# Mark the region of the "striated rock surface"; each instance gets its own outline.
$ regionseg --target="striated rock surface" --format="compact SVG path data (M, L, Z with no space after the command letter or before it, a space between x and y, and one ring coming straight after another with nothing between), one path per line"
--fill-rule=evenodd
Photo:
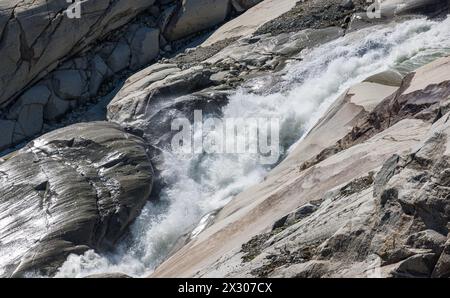
M83 49L109 32L125 24L139 13L153 4L156 0L106 1L108 0L82 1L82 18L69 18L66 11L70 5L64 0L56 0L46 1L41 0L37 1L1 1L0 28L1 35L0 52L4 58L0 72L0 106L2 107L13 97L31 82L36 80L55 68L59 62Z
M171 128L174 119L185 118L193 122L194 110L202 110L203 117L214 116L221 116L223 107L227 104L229 94L254 76L274 72L304 49L313 47L341 36L343 32L340 28L331 27L320 30L306 30L296 33L292 33L275 36L252 37L242 38L229 44L199 47L190 52L181 54L169 60L155 64L131 76L107 107L107 114L108 120L117 123L131 131L142 136L152 148L152 162L157 172L164 169L160 166L162 162L161 150L170 149L172 138L178 131ZM167 183L159 181L156 190Z
M260 27L266 23L277 18L292 9L298 1L296 0L266 0L262 1L256 0L231 0L231 2L234 6L236 10L240 11L244 7L248 7L248 3L262 2L253 7L238 17L228 22L216 30L202 45L211 45L223 39L230 39L244 36L248 36L252 34Z
M243 192L217 214L215 222L162 264L152 276L243 277L450 277L448 252L449 194L448 184L450 115L448 105L450 86L450 57L438 60L410 74L400 82L397 74L385 73L373 77L347 91L329 110L297 147L263 182ZM337 133L328 138L320 136L328 131L327 126Z
M0 14L2 38L0 53L5 56L0 73L0 118L6 129L0 141L0 150L30 139L48 130L49 125L59 122L68 112L86 104L99 101L114 91L120 81L131 73L162 57L175 53L179 46L179 41L219 24L239 13L244 13L211 35L190 59L198 63L204 61L240 37L270 33L278 44L285 42L285 38L295 41L303 38L295 34L285 37L286 32L302 32L307 29L342 28L342 32L351 28L355 29L373 24L377 20L365 19L366 1L351 1L352 5L344 5L327 0L318 0L302 2L291 0L271 1L216 0L124 1L109 2L101 1L84 1L81 5L81 18L70 18L66 10L69 4L62 0L54 0L47 4L42 1L27 3L6 1ZM448 1L435 0L405 1L382 1L383 20L419 13L427 13L433 16L448 13ZM298 46L292 45L281 51L266 51L266 58L254 51L268 45L260 44L240 49L254 52L249 55L260 61L251 60L250 65L238 68L241 72L247 68L261 68L260 63L267 62L266 68L280 67L279 61L272 61L269 55L290 56L289 50L298 50ZM324 40L322 33L308 33L304 38L312 38L311 47L318 40ZM235 80L237 78L227 78L219 68L219 78ZM203 57L205 52L213 53L208 57ZM235 47L228 52L240 51Z
M0 142L0 150L30 139L45 131L47 125L60 121L69 111L92 102L97 102L114 90L122 79L141 68L165 56L171 55L184 45L182 38L189 42L193 34L201 32L221 23L231 16L231 5L229 1L195 0L145 1L141 0L125 1L83 1L80 5L80 17L71 17L69 3L63 0L29 2L3 1L8 3L17 2L16 6L4 3L6 9L0 9L0 26L1 37L0 52L4 57L0 74L0 121L7 121L7 132ZM246 9L258 2L244 2L242 7Z
M146 27L138 31L136 27L129 34L129 42L133 50L131 54L140 56L140 59L114 56L109 52L114 43L107 43L86 54L99 41L125 25L142 12L154 4L156 0L146 1L139 0L127 1L83 1L80 5L80 17L70 17L70 4L63 0L53 0L51 1L3 1L0 14L0 29L1 35L0 52L3 56L0 73L0 118L10 122L10 127L0 143L0 150L28 139L38 134L43 130L45 122L56 120L73 108L99 93L100 85L117 70L117 63L113 59L120 59L126 68L130 62L133 67L140 63L148 63L159 55L159 33L144 31ZM72 61L67 60L76 56ZM108 60L108 56L114 57Z
M183 0L179 5L179 7L175 13L174 17L168 25L165 31L165 37L169 40L174 40L182 38L199 31L221 23L225 20L229 12L230 6L230 0Z
M82 253L90 248L101 251L111 249L124 233L131 222L137 217L148 198L152 189L153 171L143 140L125 132L117 125L105 122L94 122L70 126L47 134L33 141L21 150L12 154L0 163L0 276L22 276L28 272L52 275L70 253Z
M146 133L150 131L167 131L163 129L155 129L152 119L162 109L177 105L178 114L173 117L183 115L190 118L194 108L198 108L204 105L204 111L217 110L227 101L222 100L224 95L254 76L273 71L282 67L284 63L290 59L295 59L296 54L307 48L313 47L341 36L344 32L339 28L331 27L321 30L306 30L296 33L285 34L274 36L263 36L242 38L229 44L225 43L217 49L213 46L198 47L187 53L182 53L171 59L151 66L131 76L108 106L108 119L126 127L130 126ZM193 104L198 98L204 96L203 100L197 100L199 104Z
M367 1L216 0L83 1L81 19L69 19L64 11L67 1L3 1L0 5L0 52L5 58L0 71L0 151L63 124L69 111L93 103L107 104L107 121L72 125L37 138L21 150L0 158L0 276L19 277L35 274L53 275L69 254L81 254L90 249L103 253L115 248L152 193L156 198L161 187L170 182L157 180L163 166L161 151L167 148L174 133L171 127L172 120L181 116L192 120L194 109L219 117L231 94L238 88L252 91L253 78L264 78L258 83L267 85L258 92L283 92L280 81L285 65L302 58L312 48L380 21L366 18ZM445 57L405 77L392 70L370 77L344 92L295 149L259 184L245 191L203 223L206 229L180 238L168 258L152 276L221 277L340 277L345 276L450 277L448 182L448 135L450 88L450 59ZM442 16L448 12L450 2L441 0L382 0L381 21L398 20L420 14ZM198 46L178 53L188 43L195 45L203 41L197 36L235 16ZM122 278L128 275L112 272L86 276L92 278Z

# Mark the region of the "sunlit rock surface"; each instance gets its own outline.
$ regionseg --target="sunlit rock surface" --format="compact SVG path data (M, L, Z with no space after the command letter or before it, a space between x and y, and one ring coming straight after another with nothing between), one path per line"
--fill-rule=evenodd
M448 225L450 217L448 174L449 168L449 140L450 58L442 58L408 75L400 84L395 75L387 73L370 78L366 82L347 91L342 98L336 101L321 120L296 147L305 149L306 157L302 156L303 150L296 150L261 183L244 191L218 213L213 224L161 265L152 276L306 277L450 277L448 257ZM328 143L319 137L318 131L328 126L338 128L339 141L331 139ZM302 211L307 205L310 211Z
M405 20L422 15L441 17L448 12L448 0L383 1L381 20L365 19L367 1L229 0L160 0L152 1L85 1L81 20L67 18L62 12L64 1L31 2L4 1L0 3L0 53L5 53L4 66L0 71L0 151L71 121L84 121L67 113L99 101L108 106L108 120L117 124L98 122L71 126L40 137L21 150L0 158L0 276L52 275L60 268L59 275L97 277L145 276L170 255L152 276L271 276L294 277L351 276L449 276L448 208L446 198L447 153L448 83L448 58L439 60L405 77L393 70L370 77L342 93L308 133L263 181L266 171L246 171L247 160L231 164L225 159L208 162L165 163L160 157L172 138L171 121L177 117L190 117L197 108L220 118L232 100L230 117L250 114L237 102L237 94L264 99L260 104L252 103L257 112L263 104L284 116L302 106L290 89L326 70L331 61L345 61L306 87L313 92L336 95L346 89L352 73L358 77L392 61L389 51L400 52L396 59L411 56L405 51L418 48L404 41L434 31L432 40L418 39L424 48L440 48L443 35L436 23L422 19L401 25ZM281 134L297 142L310 115L300 114L297 127L283 127ZM165 198L153 191L154 201L149 202L131 233L125 233L148 199L152 190L165 188ZM308 54L330 41L347 40L325 48L312 61ZM304 114L309 114L307 104L317 105L325 98L311 93L312 102L306 103ZM237 16L208 37L204 34L213 27ZM381 23L369 34L354 31ZM176 51L192 41L196 44L181 54ZM297 65L299 72L290 77L288 65ZM168 181L154 180L164 171ZM203 214L213 214L196 227ZM252 183L263 180L260 184L238 193ZM367 51L378 54L365 61ZM300 89L299 93L308 100L310 94ZM129 237L118 248L118 242L123 236ZM203 192L204 177L210 190ZM66 266L60 267L70 253Z
M99 100L113 91L124 77L137 70L149 65L162 57L174 54L183 44L191 42L195 35L210 29L238 13L231 8L239 3L231 4L229 0L198 0L186 1L178 0L160 1L153 0L85 1L72 5L65 0L45 1L0 1L0 53L3 58L0 64L0 121L4 122L7 131L0 141L0 151L10 146L29 140L48 130L47 125L62 120L68 113L77 108ZM260 1L243 1L241 7L240 13Z
M13 154L0 164L0 277L21 276L28 272L52 275L69 253L81 253L91 248L101 251L111 249L139 213L149 196L152 188L153 173L143 140L125 132L115 124L104 122L94 122L66 127L43 136L30 143L23 149Z

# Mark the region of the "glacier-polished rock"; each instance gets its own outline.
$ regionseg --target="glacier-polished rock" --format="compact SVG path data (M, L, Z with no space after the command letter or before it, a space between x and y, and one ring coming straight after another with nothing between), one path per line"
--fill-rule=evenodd
M150 195L153 178L153 170L143 140L127 133L114 124L105 122L94 122L70 126L45 135L35 140L0 164L0 276L22 276L28 272L36 272L42 274L53 274L69 253L81 253L90 248L102 251L110 249L124 233L129 225L138 215Z

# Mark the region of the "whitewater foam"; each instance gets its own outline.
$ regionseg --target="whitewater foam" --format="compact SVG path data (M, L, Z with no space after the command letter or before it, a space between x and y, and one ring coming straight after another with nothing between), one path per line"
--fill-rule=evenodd
M223 109L224 117L244 118L251 117L278 117L282 123L280 139L283 147L286 151L305 134L317 121L337 97L348 88L369 76L388 69L393 68L405 73L437 58L450 53L450 18L440 22L418 19L398 24L382 25L356 32L301 54L303 61L290 63L283 72L281 82L276 86L267 86L264 78L255 79L251 83L254 94L243 88L239 89L230 98L229 104ZM120 244L116 252L110 254L100 255L90 251L81 256L71 255L59 270L57 277L80 277L94 273L121 272L135 277L149 275L158 264L165 259L180 236L192 231L197 225L196 233L200 232L206 225L204 220L198 225L204 215L222 207L244 189L261 181L270 169L261 165L252 156L242 155L201 155L188 160L181 159L170 152L165 152L165 168L162 175L173 183L162 191L160 202L149 202L132 227L130 238Z

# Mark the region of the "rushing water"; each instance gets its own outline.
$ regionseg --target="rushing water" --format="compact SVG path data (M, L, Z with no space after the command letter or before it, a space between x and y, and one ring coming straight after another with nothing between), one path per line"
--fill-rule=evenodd
M363 80L370 75L392 68L404 73L412 70L439 57L450 53L450 17L445 20L438 22L421 19L370 28L353 33L304 53L301 61L288 65L281 75L282 79L274 86L267 86L267 77L253 80L248 87L238 90L232 95L229 103L223 110L224 117L244 118L257 117L278 117L281 121L280 140L285 149L297 142L318 119L336 98L350 86ZM148 203L139 217L132 226L130 237L120 245L116 252L106 255L99 255L91 250L81 256L71 255L60 269L57 277L79 277L94 273L121 272L134 276L144 276L152 272L159 263L164 260L179 237L193 229L204 215L222 207L243 189L260 181L270 169L261 165L250 155L208 155L185 160L166 151L164 176L170 178L171 184L163 190L160 203Z

